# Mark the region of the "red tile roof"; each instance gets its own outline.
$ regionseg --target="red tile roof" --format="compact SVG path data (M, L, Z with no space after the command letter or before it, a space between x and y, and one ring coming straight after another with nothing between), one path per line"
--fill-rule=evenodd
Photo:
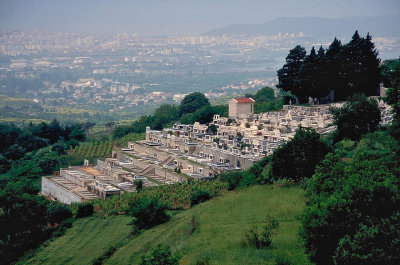
M252 103L256 102L251 98L243 97L241 98L234 98L234 100L238 103Z

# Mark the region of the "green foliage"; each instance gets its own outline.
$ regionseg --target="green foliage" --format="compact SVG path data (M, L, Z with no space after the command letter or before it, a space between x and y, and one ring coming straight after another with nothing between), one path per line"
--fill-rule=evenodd
M102 217L94 216L91 218L82 218L74 220L73 227L66 230L64 235L46 242L40 247L35 255L30 257L25 261L20 261L20 264L65 264L92 264L96 258L103 256L113 247L120 248L120 242L124 242L123 239L127 238L129 233L129 227L128 223L131 218L127 216L118 216ZM72 219L67 219L65 222Z
M127 237L132 227L127 225L131 217L123 215L105 217L96 215L91 218L76 219L72 228L67 230L65 235L50 242L45 246L31 259L26 263L44 265L61 263L82 264L91 264L93 258L103 255L110 246L117 246L121 239L125 242L104 264L140 264L142 254L149 255L152 248L160 244L169 245L173 253L182 253L181 263L190 264L258 264L275 265L282 255L292 264L310 264L299 241L297 232L300 224L298 216L304 211L305 204L304 191L296 185L283 186L279 185L271 186L255 186L225 194L216 199L184 211L176 212L169 222L144 231L135 237ZM240 239L252 225L256 225L261 230L265 225L266 213L281 222L279 228L273 238L273 248L267 249L241 248ZM193 216L195 220L194 232L190 233ZM110 200L111 205L118 204L117 200ZM175 194L179 191L175 190L171 194ZM208 180L206 185L211 185Z
M0 155L0 174L4 174L5 173L11 169L11 165L9 161L2 155Z
M364 135L371 132L378 130L381 119L381 115L379 107L377 101L373 99L369 99L364 95L355 95L341 108L333 110L334 123L337 127L335 134L334 141L337 142L341 140L346 138L357 141Z
M134 182L136 189L137 192L141 192L143 188L143 180L138 180L134 181Z
M194 191L191 196L191 204L192 206L206 201L212 198L209 192L199 189L195 191Z
M385 60L379 65L379 69L381 74L382 80L384 87L391 88L393 87L393 82L395 79L396 73L400 68L400 60L398 59L393 59L389 60Z
M246 187L258 184L271 184L273 181L271 177L270 170L270 165L271 157L266 156L256 163L246 171L238 171L226 172L221 175L220 178L221 181L227 183L228 187L228 190L234 190L238 188Z
M262 88L256 92L256 93L253 97L254 100L256 101L265 102L270 101L275 99L275 96L274 89L270 87L264 87Z
M85 217L92 216L94 212L94 207L92 202L86 202L78 204L76 218L81 218Z
M297 45L294 49L290 50L288 55L286 58L286 63L278 72L279 84L276 86L284 91L290 91L294 94L300 98L300 96L305 93L301 93L301 89L299 80L300 70L306 56L306 51L304 47Z
M46 217L47 221L51 224L60 223L66 219L70 218L72 217L72 213L71 209L67 206L63 204L58 203L54 203L54 204L50 206L47 208Z
M232 172L227 172L221 175L220 179L222 182L226 182L228 186L228 190L233 190L239 187L240 183L243 178L243 172L234 171Z
M284 144L274 151L271 160L271 172L273 179L277 180L280 179L287 179L297 181L309 178L313 175L315 168L330 150L329 145L321 139L320 135L311 129L304 129L300 128L296 133L293 139Z
M378 85L380 81L380 77L378 53L375 48L372 38L369 34L364 38L359 36L358 31L356 31L349 43L342 45L340 41L335 38L325 53L324 49L321 46L317 54L313 46L309 55L306 55L305 49L298 45L290 51L286 58L286 62L278 72L279 84L276 86L284 91L289 91L298 97L301 104L307 102L309 96L313 98L325 98L332 89L334 93L335 100L343 100L355 94L365 94L369 96L377 94Z
M218 114L222 116L228 116L228 106L226 105L219 105L217 106L204 106L192 113L187 113L182 115L180 119L180 122L184 124L192 124L195 122L200 122L201 124L205 124L211 122L213 119L214 114Z
M136 200L131 202L131 207L130 212L134 219L132 224L136 226L140 229L147 229L168 221L170 218L166 211L169 208L161 201L155 197L150 198L142 197L138 197Z
M99 265L103 264L103 262L110 258L115 252L118 248L118 246L112 246L114 245L110 246L109 246L104 253L100 256L94 259L92 262L93 265Z
M8 264L18 259L27 250L37 247L40 242L47 238L49 234L46 230L46 199L35 195L28 194L23 191L24 187L22 182L9 182L5 188L0 191L0 221L1 225L0 234L0 259L4 264Z
M65 155L66 153L67 146L66 145L63 141L58 141L57 143L53 144L51 150L55 152L59 155Z
M202 190L210 194L211 198L213 198L223 193L227 189L227 185L217 180L212 181L192 181L191 183L183 184L162 185L155 187L143 189L140 193L125 193L120 196L115 196L111 197L106 200L99 200L95 201L95 207L101 207L103 211L107 214L114 212L130 212L131 208L135 205L137 201L147 200L153 198L160 201L167 206L168 209L175 210L184 208L187 209L191 207L191 196L198 190Z
M400 60L399 58L395 67L392 73L391 79L392 83L391 82L391 87L387 92L386 98L385 99L387 103L392 105L392 109L393 119L392 124L389 129L390 134L396 139L400 139Z
M361 139L355 148L353 159L343 161L340 156L344 154L340 151L326 156L309 182L308 192L310 203L303 216L302 225L302 235L305 241L306 250L310 255L312 261L318 264L375 264L379 263L392 264L398 264L400 260L397 254L400 244L398 240L399 228L400 182L398 176L400 172L400 159L395 151L398 147L398 143L385 132L377 132L367 135Z
M168 246L164 247L162 245L158 245L156 248L152 249L151 254L147 256L142 256L142 259L140 265L177 265L179 264L180 256L176 254L173 254Z
M214 124L210 124L207 129L207 132L214 135L217 133L218 129L216 125Z
M192 113L201 108L205 106L209 106L210 105L209 101L204 95L204 94L197 92L195 92L185 96L181 103L179 107L179 116L181 116L184 114L188 113Z
M262 232L258 233L256 227L251 228L249 231L245 233L243 238L241 242L242 247L250 247L258 249L267 249L271 247L272 241L272 237L275 233L276 235L276 230L279 226L279 221L274 218L272 218L268 216L267 219L266 225L264 227Z

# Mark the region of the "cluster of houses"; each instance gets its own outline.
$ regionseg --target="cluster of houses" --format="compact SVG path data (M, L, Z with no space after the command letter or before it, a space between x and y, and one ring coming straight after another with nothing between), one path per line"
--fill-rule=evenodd
M340 107L341 103L313 106L309 107L286 105L279 111L254 114L254 100L250 98L234 98L229 103L229 117L222 117L215 115L212 122L206 125L198 123L188 124L175 123L171 128L166 128L161 131L146 128L146 139L139 142L129 142L126 148L114 149L111 157L104 161L98 160L96 166L89 165L87 161L81 166L62 169L53 176L42 177L42 194L64 203L80 202L94 199L105 198L112 195L135 191L135 181L141 180L145 187L184 182L191 178L200 180L210 178L227 171L247 169L266 155L271 155L275 149L292 138L300 127L313 129L322 134L328 134L334 130L333 118L329 108ZM390 122L390 107L380 102L383 115L382 121L385 125Z

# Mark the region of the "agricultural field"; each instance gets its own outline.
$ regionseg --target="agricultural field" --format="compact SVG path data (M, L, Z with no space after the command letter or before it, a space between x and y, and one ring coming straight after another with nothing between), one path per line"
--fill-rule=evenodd
M85 142L80 144L74 149L68 151L68 156L70 160L70 165L81 165L84 159L88 159L92 164L99 158L104 158L111 157L112 147L113 149L114 142L110 141L100 141L96 142L92 141L90 142Z
M111 157L112 150L114 146L123 147L127 146L128 141L139 141L145 139L145 134L143 133L138 134L132 133L126 135L120 139L114 141L108 140L98 141L94 140L90 140L86 142L81 143L75 148L68 151L68 157L70 165L81 165L84 159L88 159L92 164L95 163L98 158L101 159Z
M102 264L139 264L142 255L147 253L158 244L170 245L172 252L179 252L182 257L180 264L277 264L277 260L284 258L290 264L310 264L298 235L298 229L300 225L300 218L305 206L304 190L296 185L272 185L270 186L256 186L226 193L221 196L187 210L174 214L170 221L150 229L135 237L127 238L130 228L127 224L129 220L128 216L93 217L80 220L63 236L57 239L39 251L35 257L29 260L29 264L75 264L79 259L79 264L91 264L92 260L102 255L105 251L107 246L117 246L117 251ZM267 250L241 247L240 242L244 235L250 228L255 227L260 231L265 224L267 216L276 218L279 222L279 227L276 234L272 239L272 248ZM94 244L98 244L98 248L94 248Z

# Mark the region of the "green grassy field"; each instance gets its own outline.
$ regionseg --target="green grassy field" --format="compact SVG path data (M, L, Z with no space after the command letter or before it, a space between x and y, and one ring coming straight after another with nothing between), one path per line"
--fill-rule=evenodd
M206 262L200 264L276 264L277 257L284 257L292 264L310 264L305 254L301 243L298 238L299 218L305 206L304 190L297 186L257 186L233 192L229 192L208 202L199 205L189 210L174 215L171 221L146 231L140 235L125 242L105 264L138 264L143 254L148 252L159 243L169 245L173 252L178 251L183 255L180 264L197 264L201 261ZM107 245L117 243L125 238L130 229L125 225L130 219L124 216L117 216L103 219L92 218L78 221L63 237L57 239L37 254L35 258L30 260L31 264L86 264L94 258L100 256ZM273 240L273 247L269 250L260 250L241 247L240 242L244 233L254 226L258 227L260 232L265 223L267 215L277 218L280 222L280 226ZM195 221L194 227L192 223L193 217Z
M126 238L129 233L129 228L128 224L132 218L125 216L113 216L108 218L100 217L92 217L81 219L74 223L73 228L69 229L65 235L53 241L46 247L42 250L34 257L27 262L27 264L92 264L93 258L99 256L111 245L116 244Z

